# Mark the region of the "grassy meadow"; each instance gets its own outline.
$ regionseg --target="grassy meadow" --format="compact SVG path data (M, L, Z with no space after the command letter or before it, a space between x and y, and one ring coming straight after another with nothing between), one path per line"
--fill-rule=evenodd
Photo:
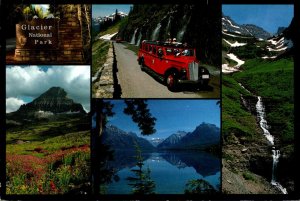
M40 122L35 125L31 125L11 128L7 130L6 140L7 144L6 151L6 174L7 178L6 191L7 194L63 194L72 193L77 194L88 193L87 189L89 185L90 173L90 132L87 128L89 124L83 125L83 120L79 118L74 119L49 122Z

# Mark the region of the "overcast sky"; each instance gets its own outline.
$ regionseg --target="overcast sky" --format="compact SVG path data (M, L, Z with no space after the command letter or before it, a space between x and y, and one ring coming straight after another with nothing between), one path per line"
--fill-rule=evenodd
M63 88L67 93L69 98L73 99L76 103L81 103L86 111L89 112L90 110L90 66L7 66L6 71L6 113L16 111L22 104L30 102L39 96L50 88L55 86Z

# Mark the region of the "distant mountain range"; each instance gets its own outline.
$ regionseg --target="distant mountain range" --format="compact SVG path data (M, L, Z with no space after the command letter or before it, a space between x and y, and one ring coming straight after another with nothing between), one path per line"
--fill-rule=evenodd
M180 144L180 140L188 133L183 131L178 131L178 132L171 135L163 141L157 146L159 149L170 148L176 146L179 142Z
M216 127L215 125L206 123L202 123L192 132L188 133L183 131L179 131L176 133L171 135L157 145L157 149L204 149L210 146L215 145L220 145L220 128ZM153 140L148 141L145 138L139 137L134 133L126 132L114 126L110 125L104 130L103 137L103 143L110 145L114 149L125 149L130 150L135 149L134 146L135 142L144 150L156 150L155 143L153 145Z
M231 32L239 34L248 36L252 36L258 38L266 39L271 37L272 35L266 31L262 28L255 25L251 24L240 25L233 21L229 16L224 16L223 14L222 21L222 26L223 31Z
M112 14L105 16L101 17L103 16L100 16L96 18L94 18L92 19L93 23L94 24L98 24L105 21L109 20L113 20L115 19L115 15L117 14L113 13ZM128 16L128 14L124 12L120 11L118 11L118 16L119 14L120 18L124 18L124 17Z
M279 27L277 33L273 36L260 27L253 25L240 25L234 22L231 18L227 16L223 16L222 21L222 73L232 73L240 70L240 69L247 60L253 59L274 60L278 60L282 58L288 58L292 57L294 49L294 45L293 40L295 41L295 35L297 28L293 19L289 27Z
M122 149L131 150L135 150L135 144L139 145L139 147L143 150L154 150L155 148L149 141L143 138L137 136L137 134L130 132L126 132L112 125L108 125L104 130L103 135L103 144L105 144L110 145L112 149L117 150Z
M218 145L220 142L220 128L217 127L213 124L206 123L202 123L192 132L187 133L185 132L181 132L172 135L160 144L159 143L158 148L163 149L200 149L208 147L212 145Z

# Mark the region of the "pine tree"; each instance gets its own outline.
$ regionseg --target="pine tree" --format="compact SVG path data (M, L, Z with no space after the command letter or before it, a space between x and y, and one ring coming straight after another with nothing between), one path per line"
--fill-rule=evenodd
M198 179L196 180L190 180L186 185L185 194L213 194L217 193L213 186L206 181L202 179Z
M143 170L143 166L144 166L142 154L141 150L138 144L135 141L135 146L137 154L135 157L137 161L136 165L138 169L134 169L130 170L135 174L135 177L129 177L126 179L130 182L129 185L132 186L132 190L133 194L154 194L155 186L155 182L152 180L151 179L150 174L151 172L148 166L147 170Z

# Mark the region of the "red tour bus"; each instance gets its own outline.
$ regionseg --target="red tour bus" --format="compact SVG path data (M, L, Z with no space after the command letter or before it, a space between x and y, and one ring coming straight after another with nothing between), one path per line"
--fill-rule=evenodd
M210 78L210 73L205 67L201 67L196 57L196 53L195 48L188 47L187 45L183 45L180 43L165 43L157 41L148 41L144 40L141 44L138 54L138 62L142 70L146 70L150 72L154 72L154 74L164 81L170 91L175 91L180 83L195 83L204 86L208 85Z

